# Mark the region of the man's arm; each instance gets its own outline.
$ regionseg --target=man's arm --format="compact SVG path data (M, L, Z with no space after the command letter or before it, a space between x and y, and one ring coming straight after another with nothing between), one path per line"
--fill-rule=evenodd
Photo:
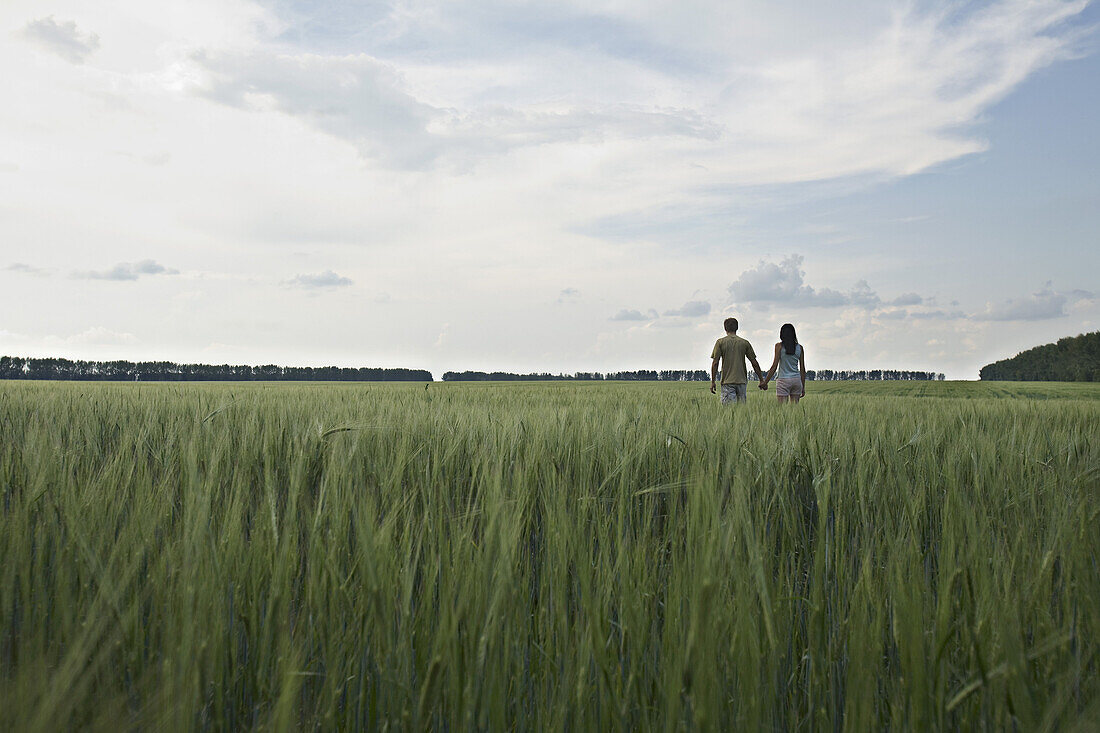
M711 371L711 382L710 389L711 393L716 393L716 379L720 361L719 357L712 358Z
M757 360L755 352L751 345L747 341L746 344L745 356L750 362L758 378L761 389L766 389L766 384L763 377L763 372Z
M749 358L755 372L758 378L760 387L766 390L766 382L764 378L764 373L754 355Z

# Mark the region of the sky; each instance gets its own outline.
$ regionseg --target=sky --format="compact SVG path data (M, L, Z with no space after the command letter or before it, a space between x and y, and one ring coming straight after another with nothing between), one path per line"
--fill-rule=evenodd
M731 314L760 354L770 354L782 323L795 323L810 369L914 369L974 380L982 365L1062 337L1100 329L1100 9L1083 0L772 2L595 0L326 2L226 0L5 0L0 6L0 316L0 354L189 362L390 367L538 372L708 368L711 347Z

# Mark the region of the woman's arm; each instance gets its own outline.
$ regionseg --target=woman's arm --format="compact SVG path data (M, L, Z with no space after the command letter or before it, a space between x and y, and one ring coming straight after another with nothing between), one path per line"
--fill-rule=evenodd
M783 344L778 342L775 346L773 363L762 381L765 385L770 382L777 370L780 360L780 350Z
M805 349L806 348L802 347L800 357L800 372L803 396L805 395L806 374L805 355Z

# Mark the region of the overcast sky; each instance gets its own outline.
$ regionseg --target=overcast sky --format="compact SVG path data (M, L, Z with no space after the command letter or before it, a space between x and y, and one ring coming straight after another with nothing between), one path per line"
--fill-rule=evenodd
M0 14L0 353L14 355L425 368L570 372L646 368L706 368L724 316L735 315L758 351L769 354L782 322L795 323L811 368L901 368L943 371L951 378L976 378L979 366L1040 343L1100 328L1100 32L1100 12L1086 1L1040 0L845 3L603 0L532 2L145 0L3 0Z

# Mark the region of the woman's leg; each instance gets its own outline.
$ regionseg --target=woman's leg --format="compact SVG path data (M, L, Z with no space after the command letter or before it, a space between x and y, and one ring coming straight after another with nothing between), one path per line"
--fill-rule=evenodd
M798 403L800 399L801 395L796 395L792 394L791 396L790 394L789 401L792 403Z
M776 392L778 403L783 404L788 401L790 393L790 386L789 382L782 378L777 380L776 385Z

